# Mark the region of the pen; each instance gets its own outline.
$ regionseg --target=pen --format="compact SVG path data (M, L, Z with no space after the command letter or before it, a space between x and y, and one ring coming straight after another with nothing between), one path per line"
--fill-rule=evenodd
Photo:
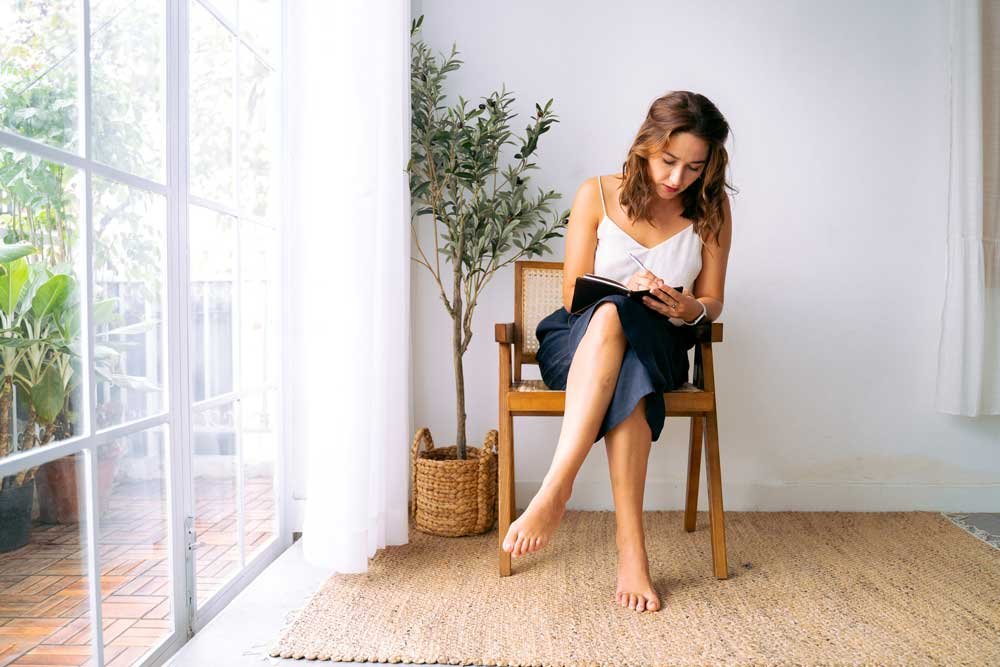
M626 249L625 251L628 256L642 269L648 272L652 273L630 250Z

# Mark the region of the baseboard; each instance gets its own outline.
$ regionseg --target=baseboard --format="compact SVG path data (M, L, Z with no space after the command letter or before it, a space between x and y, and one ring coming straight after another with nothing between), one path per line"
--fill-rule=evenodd
M834 511L857 512L915 511L964 512L998 512L996 498L1000 496L1000 484L944 484L892 483L865 481L834 481L826 482L724 483L723 505L725 511ZM573 495L568 504L568 509L614 511L610 481L589 482L578 479L574 486ZM685 482L647 481L643 509L678 511L684 509ZM541 486L539 482L516 482L517 508L522 511ZM305 498L293 497L289 509L289 530L301 532ZM708 498L703 478L699 490L698 511L708 511Z
M997 512L996 498L1000 496L1000 484L942 484L894 483L863 481L832 481L823 482L723 483L723 506L726 511L849 511L855 512L912 511L968 512ZM572 498L567 505L568 509L613 511L614 505L609 481L589 482L578 479L574 486ZM686 491L686 482L647 481L644 497L644 510L683 510ZM540 482L516 482L517 508L523 509L539 489ZM699 486L698 510L708 510L707 490L703 478Z

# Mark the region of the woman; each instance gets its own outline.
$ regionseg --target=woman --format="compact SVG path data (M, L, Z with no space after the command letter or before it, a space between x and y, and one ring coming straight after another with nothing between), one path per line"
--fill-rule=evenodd
M616 512L618 559L616 603L638 611L660 609L660 600L650 581L642 520L642 508L647 461L652 441L659 437L665 418L662 394L688 381L688 350L695 344L689 324L716 320L722 312L726 267L733 233L726 181L728 123L712 102L700 94L676 90L654 101L631 146L620 174L587 179L577 190L566 233L563 291L564 305L543 319L537 327L539 369L547 387L566 390L564 420L553 461L540 489L521 516L511 524L502 546L516 557L545 547L564 513L576 475L592 444L605 438ZM569 313L576 278L589 272L619 280L632 289L652 289L642 304L623 296L608 296L576 314ZM649 271L639 270L625 250L637 256Z

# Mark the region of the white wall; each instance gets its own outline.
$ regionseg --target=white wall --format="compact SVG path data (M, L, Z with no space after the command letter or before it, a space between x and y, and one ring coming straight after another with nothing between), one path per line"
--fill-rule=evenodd
M734 510L905 510L1000 511L1000 417L968 418L939 414L933 408L939 325L944 293L948 162L948 23L944 0L757 2L558 1L412 0L413 16L425 15L421 36L437 51L449 52L454 41L465 64L448 78L449 104L460 94L475 104L503 82L517 97L514 131L522 135L536 103L551 99L561 121L542 137L531 184L561 192L565 208L583 179L616 172L651 100L670 90L685 89L707 94L731 122L732 179L741 192L733 199L734 233L723 315L726 341L715 348L725 509ZM429 426L439 447L454 443L455 411L450 322L428 270L412 264L414 427ZM465 365L469 442L475 446L497 422L497 353L492 324L513 319L513 273L509 268L494 277L481 296ZM689 419L670 417L650 456L645 502L647 509L682 508ZM547 470L558 437L560 418L514 418L518 507L526 506ZM605 450L598 442L579 473L570 508L613 509ZM299 530L305 493L304 446L290 442L290 525ZM422 247L433 248L430 219L421 219ZM553 243L554 259L563 259L562 240ZM708 508L703 476L699 508Z
M536 103L551 98L561 121L542 137L532 183L561 192L567 208L582 179L617 172L651 100L672 89L703 92L718 105L732 126L732 178L741 193L733 199L734 233L723 315L726 339L715 351L725 509L734 510L915 510L984 511L1000 509L1000 417L972 419L939 414L932 408L940 316L944 296L948 158L947 8L942 0L787 2L573 2L413 0L413 16L424 14L423 37L436 51L448 51L456 41L464 66L448 78L449 103L460 94L476 103L503 82L517 95L515 132L522 134ZM455 412L450 322L426 268L412 264L414 425L430 427L439 446L454 444ZM465 366L470 445L497 425L497 351L492 324L513 319L513 274L510 267L494 277L480 298ZM645 504L648 509L682 508L689 419L669 418L650 458ZM514 418L518 507L530 501L552 458L561 419ZM595 446L577 478L571 508L613 509L603 441ZM422 244L433 249L429 218L424 217ZM564 257L561 239L553 245L556 261ZM700 509L707 508L703 477Z

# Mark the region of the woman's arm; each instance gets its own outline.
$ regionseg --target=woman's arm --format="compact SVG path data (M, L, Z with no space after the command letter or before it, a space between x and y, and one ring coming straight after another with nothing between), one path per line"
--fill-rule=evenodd
M732 241L732 218L728 193L723 203L724 221L719 233L717 243L704 244L702 251L702 268L693 286L693 292L698 301L703 302L707 310L706 319L714 321L719 318L723 309L725 280L729 254ZM697 315L697 311L690 319Z
M593 272L597 241L597 228L601 220L601 206L599 189L595 178L588 178L578 188L570 212L565 239L565 255L562 287L565 311L570 312L576 278L584 274Z

